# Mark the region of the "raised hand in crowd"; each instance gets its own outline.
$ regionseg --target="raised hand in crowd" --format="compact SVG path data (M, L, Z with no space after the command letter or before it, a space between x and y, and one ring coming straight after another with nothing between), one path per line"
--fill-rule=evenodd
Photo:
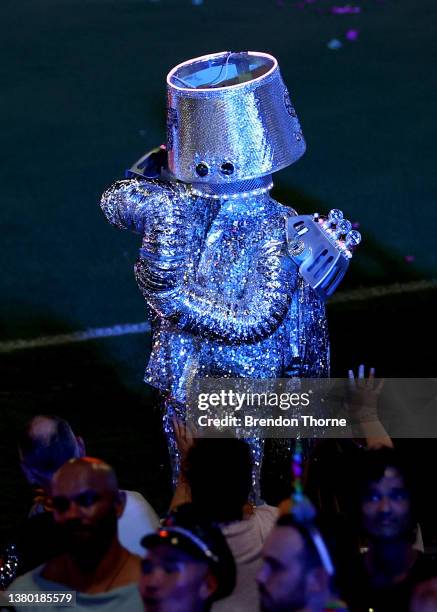
M375 379L375 369L371 366L367 379L365 376L365 367L362 363L358 369L358 374L356 377L352 368L348 372L348 395L346 407L354 424L358 424L361 432L366 441L366 445L370 448L387 447L393 447L392 441L380 420L378 414L378 400L384 384L384 379Z

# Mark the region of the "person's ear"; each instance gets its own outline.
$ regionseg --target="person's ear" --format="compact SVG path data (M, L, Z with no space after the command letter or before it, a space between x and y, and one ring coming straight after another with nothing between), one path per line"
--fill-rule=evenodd
M118 519L122 516L125 509L127 499L126 492L124 491L118 491L116 498L116 514Z
M209 599L217 590L218 586L218 582L217 577L208 571L204 581L203 581L199 591L199 594L202 600L205 601Z
M86 456L86 450L84 441L82 437L80 436L76 436L76 440L79 454L77 458L81 458Z

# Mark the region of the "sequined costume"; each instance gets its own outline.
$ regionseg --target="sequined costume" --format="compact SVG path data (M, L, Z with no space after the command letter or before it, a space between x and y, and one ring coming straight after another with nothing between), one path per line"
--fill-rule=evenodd
M174 456L176 452L168 415L182 415L188 385L195 376L274 378L289 376L327 376L329 365L327 330L323 305L310 288L299 279L297 267L285 253L285 217L295 212L279 204L267 194L224 201L192 195L190 187L181 183L169 184L138 179L116 182L103 196L102 205L107 217L114 225L143 234L142 248L135 268L138 284L155 315L153 323L153 347L144 380L163 391L168 402L165 426ZM259 464L262 444L258 442L255 458Z
M188 386L195 377L274 378L292 376L327 376L329 368L329 348L323 303L299 276L297 267L286 252L285 220L296 212L270 198L271 172L298 159L305 149L302 133L282 80L274 84L281 88L281 112L294 130L292 134L293 143L278 160L247 162L235 152L211 156L199 145L201 152L191 154L193 168L188 168L187 146L181 146L181 139L188 131L181 129L183 113L177 100L169 103L170 134L167 139L170 170L177 179L168 181L134 178L117 182L105 192L102 198L102 210L113 225L139 233L143 236L140 256L135 267L137 282L153 314L153 347L144 379L163 393L166 403L164 426L168 439L175 477L177 473L178 459L170 417L175 414L183 417ZM258 489L263 444L261 440L250 440L256 464L255 485ZM217 160L227 159L220 165L223 180L207 178L204 173L205 166L212 174ZM263 173L258 166L255 176L248 176L247 163L264 163ZM235 174L229 181L229 164ZM225 57L228 67L230 54L217 54ZM269 147L277 152L281 147Z

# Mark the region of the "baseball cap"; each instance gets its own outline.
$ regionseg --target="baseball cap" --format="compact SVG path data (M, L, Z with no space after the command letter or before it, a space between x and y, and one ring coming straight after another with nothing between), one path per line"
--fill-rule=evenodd
M183 551L197 560L205 561L208 565L212 574L216 577L218 585L217 589L213 596L213 600L221 599L231 594L235 586L236 576L236 568L234 558L225 538L218 525L202 519L192 504L184 504L165 518L161 527L151 534L146 535L141 542L142 546L149 549L165 544Z

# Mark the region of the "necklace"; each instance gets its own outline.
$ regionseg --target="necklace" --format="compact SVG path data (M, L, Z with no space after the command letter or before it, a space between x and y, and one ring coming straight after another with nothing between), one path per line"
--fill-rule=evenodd
M123 549L123 552L121 556L121 560L122 560L114 573L110 579L103 592L105 592L109 591L111 587L120 574L122 570L127 562L130 555L129 551ZM123 554L125 558L123 560Z
M129 551L123 549L120 556L120 560L116 567L114 571L110 576L108 581L104 584L104 588L99 589L98 593L108 592L111 588L129 559L130 555ZM64 562L65 565L66 575L71 574L72 567L71 564L71 560L67 557ZM76 587L76 590L80 591L80 589ZM88 593L88 590L82 592ZM95 594L94 592L90 594Z

